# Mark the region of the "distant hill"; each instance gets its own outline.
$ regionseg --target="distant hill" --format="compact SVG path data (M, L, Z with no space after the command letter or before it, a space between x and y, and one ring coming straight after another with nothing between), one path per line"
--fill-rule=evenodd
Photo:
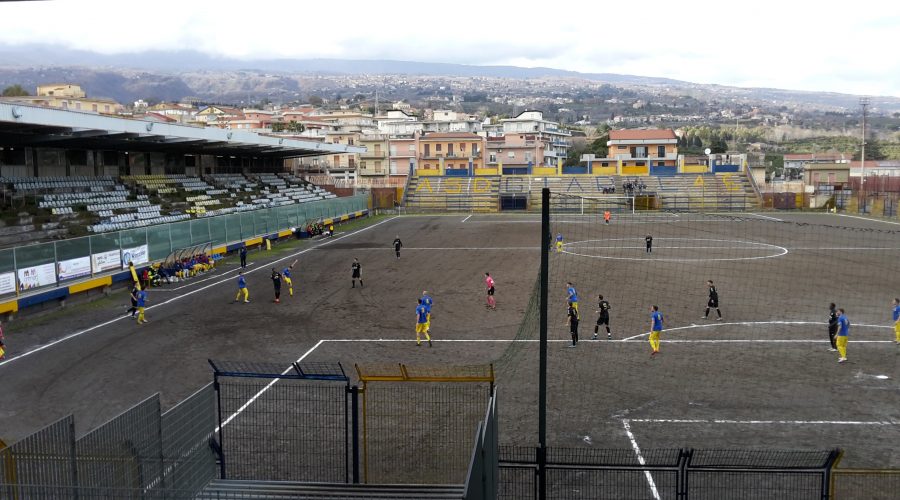
M307 93L321 90L311 76L367 74L505 78L515 79L566 78L606 83L617 87L634 88L650 95L654 88L665 88L668 93L689 95L706 102L727 102L738 99L746 103L795 104L827 111L858 109L858 96L831 92L814 92L759 88L745 88L692 83L665 78L605 73L588 73L540 67L491 66L380 60L303 59L262 59L244 60L213 57L194 51L153 51L112 55L41 45L0 45L0 87L18 83L30 89L41 83L60 81L80 83L91 96L113 98L125 104L136 99L177 100L189 96L211 101L230 102L250 101L265 98L280 100L302 99ZM871 97L872 106L886 112L900 111L900 97Z

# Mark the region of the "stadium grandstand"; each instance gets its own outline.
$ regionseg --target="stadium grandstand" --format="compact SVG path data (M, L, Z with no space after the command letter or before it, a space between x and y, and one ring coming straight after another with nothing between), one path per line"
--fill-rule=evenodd
M2 205L1 247L94 234L334 198L334 194L284 171L285 160L326 154L359 153L364 148L307 141L235 131L145 121L11 103L0 103L0 193Z

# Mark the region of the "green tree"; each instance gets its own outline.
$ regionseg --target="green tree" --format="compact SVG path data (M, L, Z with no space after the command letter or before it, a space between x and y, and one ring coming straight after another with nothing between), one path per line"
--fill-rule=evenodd
M311 95L308 99L309 104L316 107L322 106L324 101L323 100L320 96L315 95Z
M28 96L30 95L20 84L16 84L5 88L2 93L2 97L13 97Z

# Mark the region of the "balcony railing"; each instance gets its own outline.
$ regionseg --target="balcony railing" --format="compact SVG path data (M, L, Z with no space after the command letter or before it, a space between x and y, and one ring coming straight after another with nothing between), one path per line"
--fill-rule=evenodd
M372 152L360 153L360 157L363 158L368 158L383 159L387 157L387 156L386 152L382 151L378 151L380 152Z
M422 154L422 158L427 159L449 158L452 159L467 159L469 158L476 159L481 157L481 151L477 151L472 153L464 152L445 153L441 152L431 152Z

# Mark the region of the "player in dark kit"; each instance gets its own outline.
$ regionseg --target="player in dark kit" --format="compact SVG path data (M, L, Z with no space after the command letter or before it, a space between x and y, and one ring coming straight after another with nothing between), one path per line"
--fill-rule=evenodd
M719 300L716 288L714 285L712 280L708 280L707 283L709 292L709 296L706 310L702 319L707 319L711 308L714 308L716 311L718 316L717 321L723 320L721 312L719 308Z
M359 280L361 289L364 286L361 277L361 266L357 258L355 258L351 266L352 272L352 288L356 288L355 287L356 280Z
M399 237L399 235L398 234L393 242L394 250L395 248L396 258L399 259L400 257L400 250L403 245Z
M275 268L271 268L271 278L273 282L275 298L274 303L280 303L280 297L282 280L282 276Z
M603 295L599 295L598 298L599 302L598 307L599 307L598 311L599 315L592 339L596 340L598 336L600 326L605 325L608 340L611 340L611 332L609 324L609 312L611 307L608 301L604 300Z
M837 352L836 338L839 324L838 319L837 313L836 304L830 302L829 309L828 332L831 347L830 347L829 351L833 352Z
M651 253L652 251L652 240L653 240L652 236L648 234L645 238L646 246L646 253Z
M573 303L569 301L568 306L567 316L568 320L568 324L570 328L570 332L572 339L572 343L569 347L576 347L578 342L578 333L579 317L578 312Z

